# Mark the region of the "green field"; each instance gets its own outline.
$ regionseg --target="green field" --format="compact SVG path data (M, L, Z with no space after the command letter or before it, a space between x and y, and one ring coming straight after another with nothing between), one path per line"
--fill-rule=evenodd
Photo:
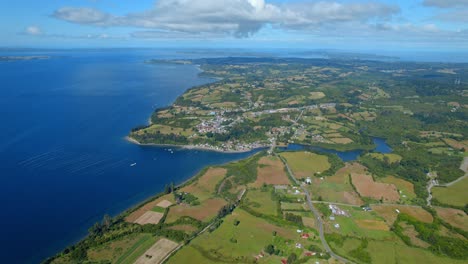
M165 210L167 209L157 206L153 208L152 207L152 211L161 213L165 213Z
M384 219L379 216L373 211L367 212L358 207L342 206L338 206L342 209L346 211L350 214L350 217L342 216L336 216L334 221L328 219L327 222L329 229L344 236L364 237L374 239L380 239L378 240L388 239L396 236L389 230L390 228L384 223ZM341 226L337 230L333 225L337 223Z
M268 215L277 215L277 202L272 200L271 187L264 190L260 189L249 189L246 195L244 202L248 207L257 212Z
M452 205L457 206L465 206L468 202L468 195L466 195L466 191L468 188L468 177L465 178L449 187L435 187L431 190L435 199L444 204Z
M131 264L156 242L158 239L150 234L138 234L134 235L130 235L118 240L116 240L98 247L90 249L88 252L88 256L90 260L95 261L109 261L113 263Z
M394 241L381 241L369 240L369 245L367 251L371 256L372 260L376 263L388 264L399 263L413 263L436 264L449 264L466 263L466 260L457 260L441 256L437 256L426 250L421 249L413 247L409 247L402 242L398 240Z
M317 154L309 152L285 152L280 155L285 158L291 168L293 172L297 178L304 178L312 176L316 173L320 172L324 172L330 168L330 164L327 156Z
M295 249L295 241L300 242L305 245L318 243L318 237L316 241L302 239L293 227L281 227L274 225L263 219L253 216L241 209L236 209L233 213L225 218L222 225L212 233L206 232L192 241L189 247L184 247L171 258L168 263L185 263L182 261L190 259L192 255L196 256L198 263L204 263L205 259L210 260L205 263L217 262L242 263L251 262L254 256L260 254L266 245L273 244L276 248L281 249L286 257L292 252L296 252L300 256L303 249ZM241 221L237 226L234 224L236 220ZM198 252L194 255L194 250ZM275 230L276 235L272 234ZM268 262L268 258L264 260Z

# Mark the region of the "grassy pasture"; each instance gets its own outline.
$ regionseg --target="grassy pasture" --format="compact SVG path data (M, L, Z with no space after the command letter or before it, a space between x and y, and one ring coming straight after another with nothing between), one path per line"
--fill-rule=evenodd
M253 210L260 213L268 215L277 215L277 202L272 200L271 193L271 189L269 188L265 190L259 189L249 189L244 199L243 203Z
M325 201L351 204L356 205L362 205L363 202L359 196L354 190L351 184L349 174L356 172L364 172L364 167L356 163L352 164L346 164L344 167L337 171L335 175L327 177L323 177L323 179L315 177L313 180L312 184L308 187L314 199L318 199L320 198Z
M292 170L296 177L300 179L308 177L313 175L318 172L322 172L327 170L331 167L327 156L317 154L309 152L285 152L280 155L285 158Z
M156 240L156 238L150 234L132 234L117 240L112 241L103 245L88 250L88 256L89 260L98 262L101 261L109 261L113 263L134 263L131 261L139 257L135 256L146 251Z
M346 211L351 215L350 217L342 216L335 216L335 220L326 219L327 227L328 231L336 232L342 235L346 236L346 235L358 237L365 237L375 239L388 239L394 236L389 227L384 221L384 219L374 212L364 212L361 208L357 207L343 206L338 206L342 209ZM337 223L341 226L337 230L333 225Z
M277 226L261 218L253 216L241 209L236 209L232 214L227 216L219 228L212 232L207 232L196 238L187 246L178 251L167 263L183 263L188 260L195 263L219 263L223 262L232 263L253 263L255 256L259 255L268 244L272 244L277 248L284 252L284 255L280 257L267 255L261 259L261 263L275 263L282 258L286 258L290 253L295 252L299 256L303 256L304 249L295 249L295 243L301 243L305 246L319 243L318 239L302 239L295 228ZM240 223L237 225L234 224L236 220Z
M465 206L465 204L468 204L468 195L466 195L466 191L468 188L468 177L465 177L460 181L454 184L449 187L433 187L432 191L434 198L440 202L445 204L457 206Z
M430 252L426 250L414 247L409 247L399 240L393 241L386 241L370 240L367 250L371 256L372 260L382 264L405 263L414 263L437 264L448 264L467 263L463 260L456 260L449 258L435 255Z

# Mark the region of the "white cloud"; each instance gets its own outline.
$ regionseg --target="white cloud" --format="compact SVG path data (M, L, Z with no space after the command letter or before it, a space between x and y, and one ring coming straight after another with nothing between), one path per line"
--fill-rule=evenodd
M112 15L96 9L75 7L66 7L59 9L53 13L53 17L74 23L107 27L118 26L126 26L156 30L182 32L193 34L198 34L202 33L232 35L239 37L245 37L250 36L266 25L294 29L311 30L319 28L326 24L340 24L352 22L365 23L372 20L383 21L390 18L399 11L399 7L376 2L365 2L345 3L318 1L320 2L308 2L289 4L273 4L267 3L263 0L158 0L150 10L120 16Z
M33 35L37 36L38 35L42 35L43 33L41 29L39 27L35 26L29 26L25 29L25 33L29 35Z
M53 13L53 16L73 23L88 24L98 25L105 26L112 18L113 17L100 11L92 8L80 7L81 8L68 7L64 7L57 10Z

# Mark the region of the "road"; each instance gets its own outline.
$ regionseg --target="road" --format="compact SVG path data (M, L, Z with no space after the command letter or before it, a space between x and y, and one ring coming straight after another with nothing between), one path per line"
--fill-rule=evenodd
M275 153L275 157L276 156L281 159L282 162L284 163L287 170L292 179L297 185L301 186L301 188L305 194L307 199L307 203L314 216L317 221L316 221L319 233L320 238L323 246L328 253L334 258L345 263L354 263L342 257L333 252L326 240L324 234L323 226L323 222L319 212L318 211L314 206L309 192L306 187L299 182L295 177L287 162L285 160Z
M448 187L458 182L467 177L468 177L468 157L465 157L461 164L460 169L465 172L464 176L461 177L451 182L446 184L438 185L439 186L443 186Z

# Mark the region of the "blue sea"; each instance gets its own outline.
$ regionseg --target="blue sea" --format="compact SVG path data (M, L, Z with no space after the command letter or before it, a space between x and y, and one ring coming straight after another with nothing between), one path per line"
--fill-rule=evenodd
M169 105L188 88L207 83L214 80L198 77L199 70L191 65L149 65L144 63L145 59L160 58L174 58L181 55L170 51L146 50L109 50L105 51L41 51L25 53L4 53L0 55L50 55L52 59L42 60L0 62L0 82L1 86L0 107L0 205L0 258L2 263L37 263L83 238L88 228L106 214L115 215L158 193L170 182L181 183L209 164L219 164L246 157L252 153L236 154L225 154L201 151L175 150L173 154L165 148L136 146L123 139L133 127L147 123L148 119L155 108Z

